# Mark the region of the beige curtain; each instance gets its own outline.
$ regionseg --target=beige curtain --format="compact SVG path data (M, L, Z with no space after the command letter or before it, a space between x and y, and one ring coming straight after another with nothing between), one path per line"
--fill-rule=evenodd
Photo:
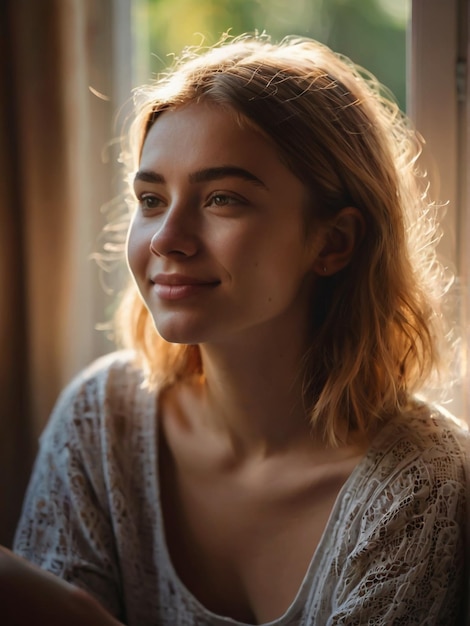
M99 247L98 236L105 222L102 208L117 194L119 177L115 165L117 153L111 142L117 132L114 126L115 114L130 86L130 0L2 0L0 11L0 364L1 405L0 426L0 543L9 545L18 516L38 437L60 390L77 371L95 357L112 349L104 333L96 330L96 324L104 321L112 299L106 296L101 286L96 265L89 258Z

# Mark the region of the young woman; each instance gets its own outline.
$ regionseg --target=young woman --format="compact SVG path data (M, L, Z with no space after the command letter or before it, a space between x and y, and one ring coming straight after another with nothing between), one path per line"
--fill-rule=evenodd
M15 540L15 552L73 585L56 591L65 607L78 595L98 624L117 623L98 611L83 589L120 622L137 626L253 624L289 625L420 624L449 626L464 623L467 435L461 427L416 395L439 364L439 283L426 198L414 169L419 143L396 108L351 63L311 40L289 39L276 46L263 37L241 37L199 54L189 54L148 90L132 130L135 204L127 241L128 264L135 281L119 314L127 350L103 358L80 375L62 394L43 437ZM5 565L43 582L46 576L4 552ZM12 586L23 590L37 612L37 584Z

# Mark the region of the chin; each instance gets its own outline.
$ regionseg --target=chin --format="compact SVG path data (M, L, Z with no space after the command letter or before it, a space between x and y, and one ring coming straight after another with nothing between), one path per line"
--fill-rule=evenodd
M193 325L177 323L163 323L154 319L154 324L155 328L164 341L175 344L194 345L207 341L207 328L204 330Z

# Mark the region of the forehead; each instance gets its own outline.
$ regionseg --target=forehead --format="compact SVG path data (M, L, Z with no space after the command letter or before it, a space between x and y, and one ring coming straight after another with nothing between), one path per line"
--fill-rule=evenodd
M263 134L254 124L244 119L232 108L204 102L194 103L163 112L154 123L145 138L141 155L142 160L178 153L181 160L185 157L212 158L220 159L229 157L247 159L256 162L256 155L261 154L279 160L278 149L274 142Z

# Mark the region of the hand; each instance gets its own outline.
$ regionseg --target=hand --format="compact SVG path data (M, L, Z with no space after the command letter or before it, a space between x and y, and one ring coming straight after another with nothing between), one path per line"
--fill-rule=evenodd
M46 624L52 626L123 626L106 612L94 598L84 591L35 566L4 548L0 546L0 622L6 626L30 626Z

